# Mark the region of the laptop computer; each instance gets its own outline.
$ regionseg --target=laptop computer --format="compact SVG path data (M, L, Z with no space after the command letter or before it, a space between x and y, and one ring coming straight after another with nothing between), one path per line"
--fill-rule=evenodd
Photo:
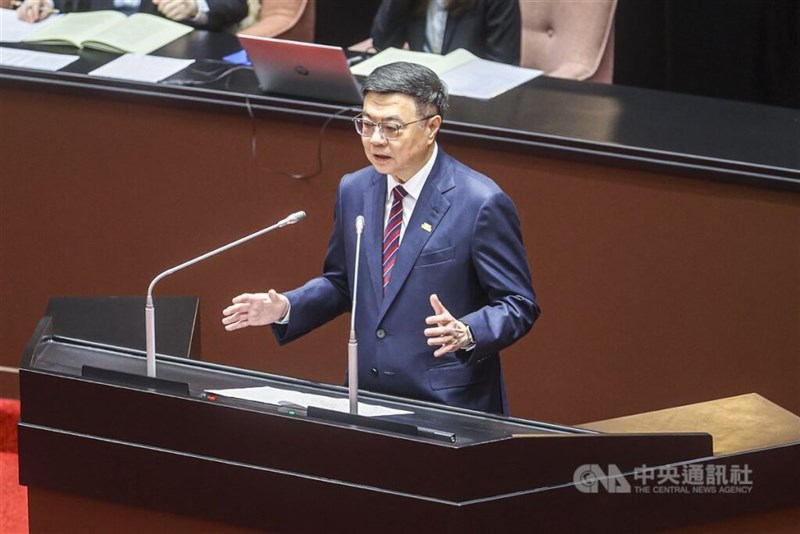
M260 87L263 91L326 101L332 101L347 104L362 105L361 87L351 72L343 49L339 47L239 34L238 37L251 62Z

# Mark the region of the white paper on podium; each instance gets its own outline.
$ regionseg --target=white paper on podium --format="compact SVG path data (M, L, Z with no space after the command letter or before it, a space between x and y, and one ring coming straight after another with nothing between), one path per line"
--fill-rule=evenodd
M268 386L261 387L209 390L205 392L222 396L277 405L288 402L305 407L316 407L349 414L349 398L336 398L322 395L302 393ZM358 415L372 417L392 415L409 414L414 412L388 408L386 407L358 402Z

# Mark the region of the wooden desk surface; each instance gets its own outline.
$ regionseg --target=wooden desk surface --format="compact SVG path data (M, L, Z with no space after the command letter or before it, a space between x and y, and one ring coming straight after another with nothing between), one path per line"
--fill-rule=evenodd
M541 77L487 102L455 96L442 133L474 139L525 146L525 150L572 159L585 159L633 168L655 170L770 187L800 190L800 110L730 101L620 86ZM331 114L343 106L274 95L261 94L252 71L240 71L219 82L201 87L180 87L168 84L131 83L87 77L87 73L114 58L114 54L82 49L79 60L56 74L9 68L0 68L0 85L44 88L55 84L58 91L79 90L108 95L123 93L125 98L152 98L162 101L224 107L249 105L292 114ZM235 35L196 31L157 51L156 55L197 58L200 62L189 69L218 68L221 58L240 49ZM11 44L41 50L76 54L73 48ZM355 112L336 118L347 121ZM203 60L217 62L211 66Z

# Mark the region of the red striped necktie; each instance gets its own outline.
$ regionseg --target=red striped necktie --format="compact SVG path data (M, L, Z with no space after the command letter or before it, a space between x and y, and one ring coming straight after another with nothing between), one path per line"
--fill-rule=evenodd
M385 229L383 241L383 287L384 293L391 277L391 271L395 264L400 241L400 237L403 220L403 210L402 201L407 192L402 186L397 186L392 190L393 200L390 209L388 221Z

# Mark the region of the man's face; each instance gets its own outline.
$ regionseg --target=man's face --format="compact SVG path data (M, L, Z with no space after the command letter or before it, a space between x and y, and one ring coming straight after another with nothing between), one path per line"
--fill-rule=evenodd
M441 117L437 115L432 118L403 127L396 139L384 139L376 127L371 137L362 137L362 142L368 159L378 172L391 175L401 182L405 182L421 169L432 153L435 136L441 124ZM365 96L363 107L363 118L374 123L390 123L403 124L421 119L414 100L411 96L400 93L370 93Z

